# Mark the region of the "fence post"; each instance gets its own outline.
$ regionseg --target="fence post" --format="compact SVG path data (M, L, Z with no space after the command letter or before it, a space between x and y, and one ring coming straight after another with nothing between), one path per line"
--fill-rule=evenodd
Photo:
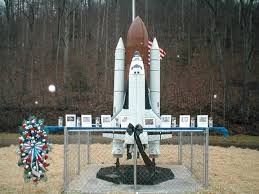
M208 168L209 152L209 128L206 128L204 132L204 188L207 189L208 189Z
M180 130L179 134L179 138L178 153L178 164L181 165L182 163L182 133Z
M193 158L194 160L193 155L193 134L191 131L191 138L190 136L191 140L190 138L191 150L191 158L190 169L191 175L193 171L192 172L193 168Z
M68 155L67 157L68 151L68 134L67 127L64 127L64 192L67 193L68 191L68 174L67 167Z
M137 147L135 139L134 140L134 189L136 193L137 181Z
M81 136L80 138L81 135L79 130L78 133L78 153L77 151L78 159L78 166L77 170L78 169L77 173L79 176L80 172L80 144L81 144L80 140Z
M87 164L90 164L90 133L88 130L87 135Z

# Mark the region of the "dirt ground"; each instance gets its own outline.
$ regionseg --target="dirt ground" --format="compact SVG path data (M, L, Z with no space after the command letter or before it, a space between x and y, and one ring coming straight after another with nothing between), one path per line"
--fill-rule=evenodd
M211 145L209 155L209 186L208 193L259 193L259 151L247 149L235 148L236 147L224 148ZM63 189L63 145L54 144L52 152L50 153L48 162L50 163L49 170L47 173L48 181L46 182L41 182L35 185L30 182L26 184L23 179L23 169L17 166L18 156L16 153L18 147L14 145L7 147L0 148L0 193L61 193ZM107 149L108 153L110 153L110 145L100 144L98 146L103 146L103 150Z

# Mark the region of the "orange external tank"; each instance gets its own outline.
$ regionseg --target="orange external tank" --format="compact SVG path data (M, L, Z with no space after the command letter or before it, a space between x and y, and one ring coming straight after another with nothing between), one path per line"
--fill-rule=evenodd
M128 31L127 37L126 52L126 72L125 70L126 84L128 81L129 71L130 65L133 55L135 51L139 51L141 56L143 60L145 71L145 76L148 84L149 80L149 74L150 68L148 64L148 35L146 27L142 20L138 15L132 23Z

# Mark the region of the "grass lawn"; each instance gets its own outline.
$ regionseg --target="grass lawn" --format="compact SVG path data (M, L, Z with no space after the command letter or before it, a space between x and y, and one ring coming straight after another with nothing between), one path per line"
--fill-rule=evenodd
M244 148L256 149L259 150L259 136L238 135L237 135L233 135L235 136L230 136L226 138L225 138L221 136L210 136L210 145L215 145L222 146L226 147L233 146Z
M244 148L256 149L259 150L259 136L238 135L237 135L233 135L235 136L230 136L226 138L222 136L210 136L210 145L214 145L226 147L233 146ZM7 146L18 143L18 138L19 134L17 133L0 133L0 147ZM49 134L49 138L50 142L57 144L63 144L64 140L64 138L63 134ZM106 143L108 143L102 139L104 138L102 138L94 137L93 139L99 142Z

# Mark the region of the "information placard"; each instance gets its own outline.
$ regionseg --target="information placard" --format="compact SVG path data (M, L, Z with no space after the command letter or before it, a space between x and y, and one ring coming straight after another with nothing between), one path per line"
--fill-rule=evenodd
M179 126L180 127L186 128L190 127L190 115L180 115Z
M101 119L102 127L111 127L111 115L101 115Z
M81 123L82 127L92 127L92 115L81 115Z
M197 115L197 127L208 127L208 115Z
M76 127L76 114L66 114L65 118L66 116L66 127Z
M155 119L153 118L144 118L144 128L155 128Z
M161 115L161 128L170 128L171 126L171 119L172 119L171 115Z

